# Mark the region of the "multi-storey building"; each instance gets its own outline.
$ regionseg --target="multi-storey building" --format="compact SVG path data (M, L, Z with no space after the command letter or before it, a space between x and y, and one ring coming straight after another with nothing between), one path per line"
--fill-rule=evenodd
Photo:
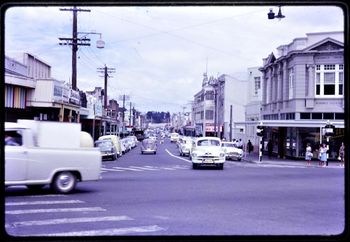
M201 90L194 95L194 100L192 110L193 119L196 129L196 134L203 135L204 129L207 135L212 136L216 136L227 139L240 138L244 137L245 127L243 123L245 119L244 113L244 108L246 104L246 100L247 96L246 92L247 86L247 80L240 80L229 75L225 74L222 75L217 78L212 77L208 79L205 73Z
M308 33L304 38L296 38L289 44L278 47L278 55L271 54L263 60L263 65L260 69L263 73L263 87L261 116L265 130L264 141L272 140L274 153L280 157L303 157L307 143L311 144L314 151L318 149L320 143L325 143L324 128L328 120L336 127L334 137L330 139L330 144L329 158L336 158L340 143L344 138L344 57L343 32L326 32L322 33Z

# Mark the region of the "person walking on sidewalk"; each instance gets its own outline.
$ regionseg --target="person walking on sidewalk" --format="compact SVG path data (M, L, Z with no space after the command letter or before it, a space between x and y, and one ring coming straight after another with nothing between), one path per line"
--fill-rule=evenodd
M310 166L311 164L311 159L313 155L312 153L312 149L309 143L308 143L306 147L305 158L306 162L307 160L307 165Z
M344 162L345 148L344 143L342 142L340 147L339 152L340 166L344 166Z
M248 140L247 147L249 154L253 151L253 146L250 140Z
M325 144L322 144L319 150L319 159L320 161L319 165L323 167L327 166L326 165L327 159L327 148Z
M268 153L268 157L271 158L272 156L273 148L273 144L271 138L268 142L267 147Z

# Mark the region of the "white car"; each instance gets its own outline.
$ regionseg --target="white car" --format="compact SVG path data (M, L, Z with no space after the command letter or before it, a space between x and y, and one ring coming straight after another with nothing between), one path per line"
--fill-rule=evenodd
M177 133L171 133L170 136L170 141L173 142L177 142L179 138L179 134Z
M216 166L221 169L223 169L225 160L225 153L221 145L221 141L219 138L215 137L201 137L192 142L192 146L193 146L191 151L190 158L192 161L193 169L195 169L200 166Z
M222 146L225 152L226 158L226 159L230 159L232 160L234 159L240 161L242 159L243 155L243 150L235 146L234 142L222 142Z
M183 141L179 144L179 148L180 156L190 155L190 153L192 146L192 138L190 137L185 137L181 140Z

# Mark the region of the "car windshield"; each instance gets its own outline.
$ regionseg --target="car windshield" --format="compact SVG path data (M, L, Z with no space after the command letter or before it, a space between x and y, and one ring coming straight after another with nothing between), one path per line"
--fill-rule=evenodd
M220 146L220 142L217 140L199 140L197 144L199 146Z
M97 141L96 146L100 148L100 150L107 150L112 148L113 146L112 142L108 141L104 141L102 142L98 142Z

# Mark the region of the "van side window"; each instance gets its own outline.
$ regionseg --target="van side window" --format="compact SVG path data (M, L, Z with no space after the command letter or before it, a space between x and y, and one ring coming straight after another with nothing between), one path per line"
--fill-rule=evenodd
M22 146L22 135L20 131L5 131L5 146Z

